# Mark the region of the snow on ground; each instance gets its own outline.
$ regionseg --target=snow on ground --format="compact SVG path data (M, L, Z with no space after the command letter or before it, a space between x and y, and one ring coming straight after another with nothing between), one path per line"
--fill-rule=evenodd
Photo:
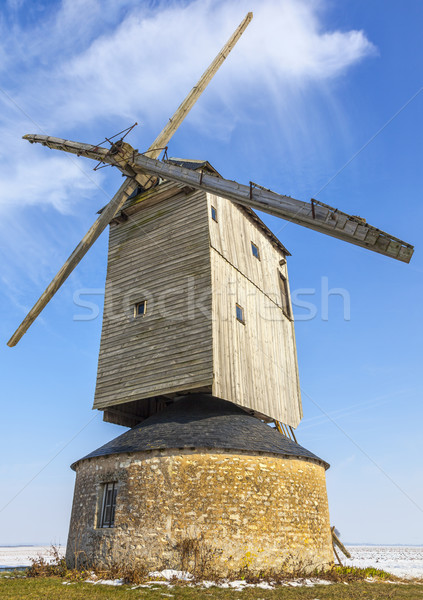
M357 546L349 545L348 548L353 557L348 560L341 556L343 564L361 567L373 567L384 570L400 577L418 577L423 578L423 546ZM0 547L0 569L30 566L32 559L42 556L47 560L51 560L51 546L17 546L15 547ZM187 574L168 570L160 573L152 573L151 578L159 577L169 581L174 575L181 579L187 579ZM64 554L65 546L58 546L59 553Z
M347 559L340 554L343 564L362 568L371 566L388 572L400 577L418 577L423 578L423 546L358 546L348 545L347 548L352 555L352 559Z
M13 546L9 547L0 547L0 569L23 567L31 566L31 561L41 556L47 561L52 560L51 550L51 546ZM65 546L56 546L60 554L64 556L65 550Z

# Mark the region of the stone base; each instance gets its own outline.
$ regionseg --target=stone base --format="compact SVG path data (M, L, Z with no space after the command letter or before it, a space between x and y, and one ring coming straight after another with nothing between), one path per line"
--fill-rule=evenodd
M316 460L261 453L198 448L194 450L158 450L97 456L79 461L76 465L76 484L66 558L69 567L88 565L103 566L137 564L150 570L168 568L224 576L246 570L256 574L302 569L307 572L328 567L333 563L333 558L324 464ZM99 521L104 485L115 481L117 488L114 528L100 528Z

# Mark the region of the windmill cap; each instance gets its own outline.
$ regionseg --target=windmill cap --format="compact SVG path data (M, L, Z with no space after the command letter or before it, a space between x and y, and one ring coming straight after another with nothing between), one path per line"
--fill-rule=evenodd
M276 454L290 458L311 460L329 468L329 464L314 454L246 412L238 406L230 402L204 394L192 394L176 401L163 411L148 418L136 426L72 464L71 468L75 470L78 463L87 459L116 454L166 450L200 449L238 451L268 454Z

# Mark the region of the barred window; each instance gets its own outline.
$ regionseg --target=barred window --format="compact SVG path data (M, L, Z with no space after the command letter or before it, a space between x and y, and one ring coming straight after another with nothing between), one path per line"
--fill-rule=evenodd
M115 482L104 483L103 494L100 518L99 523L99 528L110 528L114 527L115 512L116 504L117 488Z

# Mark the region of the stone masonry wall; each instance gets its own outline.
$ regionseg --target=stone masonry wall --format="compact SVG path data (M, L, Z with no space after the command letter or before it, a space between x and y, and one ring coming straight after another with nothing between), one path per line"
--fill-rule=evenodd
M149 569L170 568L178 569L209 568L222 575L248 568L251 572L291 569L299 566L309 570L331 564L333 559L324 467L316 462L273 455L255 455L222 451L192 450L171 451L167 450L99 457L82 461L78 465L67 553L68 564L73 566L75 562L102 565L133 562L143 564ZM97 526L104 483L115 481L118 485L115 522L114 528L102 529Z

